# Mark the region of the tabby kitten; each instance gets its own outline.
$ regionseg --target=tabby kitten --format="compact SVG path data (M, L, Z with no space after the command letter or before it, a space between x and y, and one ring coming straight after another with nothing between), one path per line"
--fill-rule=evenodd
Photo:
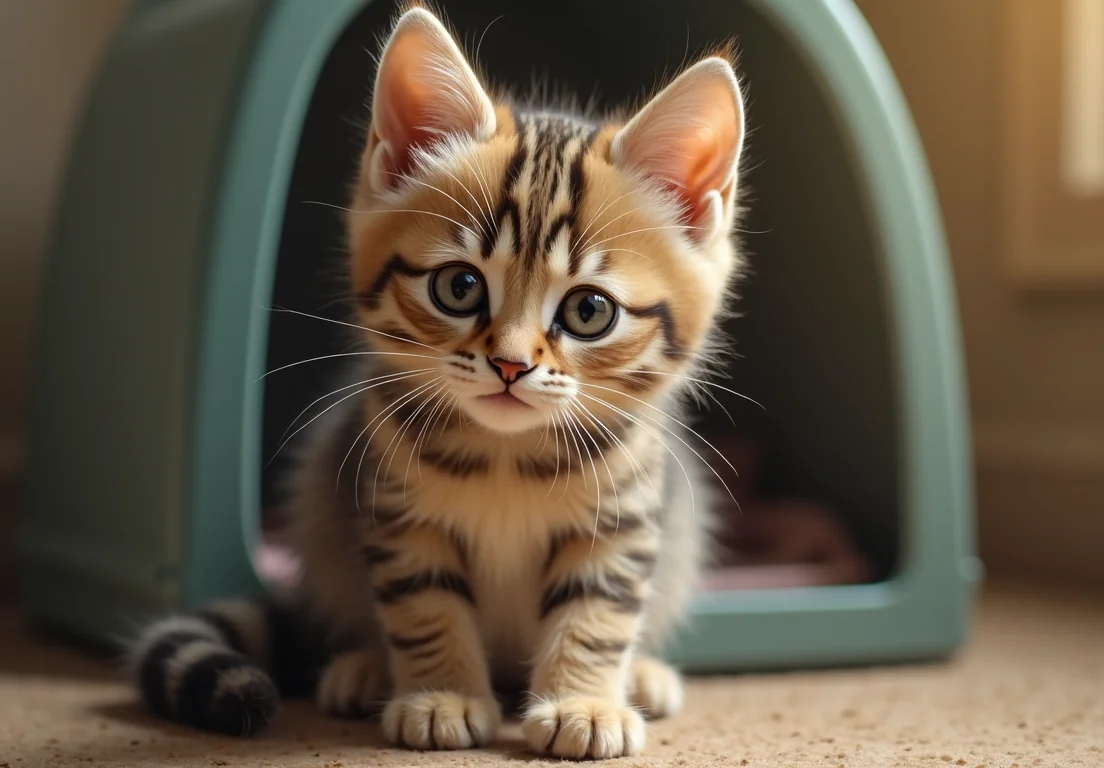
M250 734L276 712L277 692L313 685L326 712L360 715L383 703L382 732L390 743L416 749L464 749L494 740L504 714L496 692L524 693L521 714L525 738L537 753L573 758L609 758L637 753L645 742L644 717L674 714L683 703L680 677L656 656L695 588L706 553L709 502L677 406L698 366L740 261L731 237L744 122L740 87L727 58L710 56L687 69L626 122L597 123L557 111L525 111L491 98L440 20L416 6L400 16L380 58L369 131L348 218L350 283L365 366L314 424L290 502L303 577L294 602L232 600L152 625L131 648L132 667L146 704L159 714L204 728ZM328 658L311 649L324 639Z

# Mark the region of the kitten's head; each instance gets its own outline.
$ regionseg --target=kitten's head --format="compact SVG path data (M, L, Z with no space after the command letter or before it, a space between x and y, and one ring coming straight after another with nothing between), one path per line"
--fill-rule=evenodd
M372 103L372 118L349 222L353 282L363 325L374 330L369 341L389 369L414 373L405 383L452 400L474 421L493 432L519 432L543 426L561 413L612 407L631 412L676 386L698 358L720 311L738 259L731 237L744 124L741 92L729 60L715 55L692 65L627 121L598 124L556 112L524 112L492 100L446 28L430 12L416 7L401 15L381 56Z

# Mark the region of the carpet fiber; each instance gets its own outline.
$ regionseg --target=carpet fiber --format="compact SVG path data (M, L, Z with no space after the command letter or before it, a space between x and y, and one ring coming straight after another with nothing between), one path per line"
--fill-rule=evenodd
M972 643L959 657L947 663L905 667L698 679L689 685L687 710L674 720L651 724L646 754L617 762L627 766L755 766L759 768L941 766L1001 768L1104 766L1104 603L1037 593L991 590L982 600ZM320 768L364 766L476 766L531 762L515 725L509 726L493 749L449 754L422 754L381 748L375 724L324 719L307 702L290 705L261 739L246 742L202 735L147 718L135 705L130 691L115 681L106 665L29 633L15 615L0 619L0 768L93 765L116 767L203 766L310 766Z

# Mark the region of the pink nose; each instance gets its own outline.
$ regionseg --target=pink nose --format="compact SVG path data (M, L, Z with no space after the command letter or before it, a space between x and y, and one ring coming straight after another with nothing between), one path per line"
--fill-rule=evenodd
M512 383L532 370L527 363L514 361L510 361L497 357L489 360L490 364L496 371L501 379L506 383Z

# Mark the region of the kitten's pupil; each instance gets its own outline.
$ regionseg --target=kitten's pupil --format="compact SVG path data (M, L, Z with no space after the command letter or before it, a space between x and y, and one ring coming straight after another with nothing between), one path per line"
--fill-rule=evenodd
M581 300L578 306L578 311L580 318L584 324L588 324L597 310L593 300L598 299L600 303L600 298L595 296L590 296Z
M462 272L455 275L451 282L451 291L455 299L459 300L463 300L468 294L472 290L477 286L478 282L477 278L469 272Z

